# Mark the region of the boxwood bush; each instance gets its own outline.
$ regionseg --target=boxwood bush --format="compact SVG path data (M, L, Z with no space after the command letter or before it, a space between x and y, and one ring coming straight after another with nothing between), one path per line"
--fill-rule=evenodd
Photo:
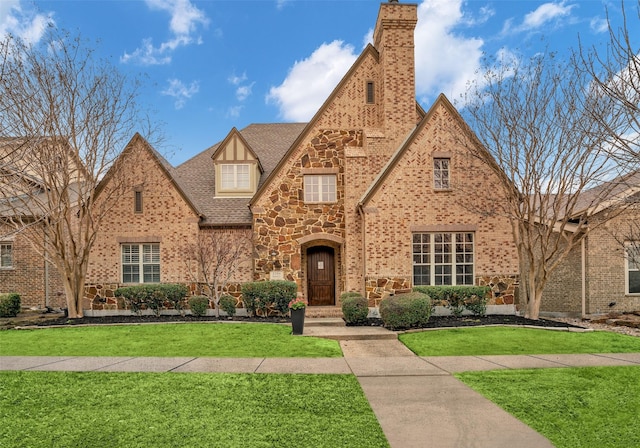
M232 295L225 294L220 298L219 305L222 310L229 316L234 316L236 313L236 300Z
M278 280L280 281L270 281L250 282L242 284L242 299L247 312L251 315L255 315L256 310L260 310L266 317L267 310L271 307L283 315L288 313L288 305L291 300L295 299L297 292L297 286L295 282Z
M368 306L368 302L359 292L346 292L341 295L342 311L345 321L347 325L365 325L369 320L367 319L369 310Z
M209 306L209 300L207 296L196 295L198 296L193 296L189 298L189 306L193 315L198 317L206 315L207 310Z
M427 294L432 299L433 303L444 303L451 311L453 315L458 317L462 315L465 308L475 315L482 316L486 314L486 306L490 289L488 286L416 286L412 290Z
M19 294L15 293L8 293L6 294L0 294L0 317L15 317L19 314L21 307L21 298Z
M183 300L187 294L188 290L185 285L177 284L151 284L147 285L137 285L126 287L118 288L114 293L116 297L123 297L134 313L138 314L145 306L153 311L155 315L160 315L162 307L168 302L175 307L177 303Z
M428 295L418 291L414 291L409 293L393 296L383 300L380 304L379 309L384 326L392 330L398 330L423 327L428 321L431 315L431 300Z

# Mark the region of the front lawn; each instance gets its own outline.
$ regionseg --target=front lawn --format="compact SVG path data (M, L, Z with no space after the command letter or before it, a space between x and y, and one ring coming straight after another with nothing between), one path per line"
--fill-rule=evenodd
M548 438L558 448L597 448L640 447L640 432L638 428L638 417L640 413L640 367L597 367L564 369L504 370L481 372L466 372L455 376Z
M590 332L582 333L523 328L503 327L485 327L481 328L463 328L406 333L399 335L399 339L410 349L419 356L460 356L547 354L622 353L640 352L640 338L607 332Z
M290 326L274 324L207 323L209 324L166 324L54 328L26 330L10 330L0 331L0 356L107 356L208 357L341 357L342 353L338 341L308 337L292 336Z
M355 377L351 375L308 375L135 373L0 372L0 439L2 446L49 447L262 447L389 447L385 437Z

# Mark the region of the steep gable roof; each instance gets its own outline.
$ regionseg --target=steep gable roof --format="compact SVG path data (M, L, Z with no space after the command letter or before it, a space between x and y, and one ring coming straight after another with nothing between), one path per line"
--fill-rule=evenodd
M265 171L264 170L256 153L253 149L251 145L247 142L243 135L238 131L236 127L233 127L224 140L218 144L216 149L210 157L215 161L221 153L233 138L238 138L251 154L258 162L258 166L261 173Z
M336 97L353 75L357 69L361 66L368 55L372 55L377 61L379 58L379 52L369 43L325 101L302 131L299 133L298 137L290 146L285 154L280 158L279 162L269 175L258 189L251 201L250 205L254 204L257 200L264 192L266 185L270 184L272 179L281 169L291 157L293 153L305 137L309 130L313 128L326 110L334 101Z
M252 224L252 216L248 206L250 198L215 198L215 172L212 157L223 144L223 140L200 153L175 168L176 173L189 196L205 216L200 225L209 226L247 226ZM282 159L287 150L305 127L306 123L281 123L279 124L252 124L242 129L237 132L251 149L259 160L263 170L258 186L259 189Z
M131 139L97 187L96 190L96 197L100 194L112 177L114 172L120 163L125 163L126 158L136 147L140 147L150 155L157 165L166 176L179 194L194 212L197 216L202 216L202 214L185 191L181 181L175 170L169 162L156 150L151 146L147 140L137 132Z
M477 144L486 158L488 163L495 164L495 161L487 151L482 147L457 110L450 102L445 95L441 93L417 126L408 134L406 139L402 143L379 173L358 202L359 207L364 207L367 203L384 183L386 179L402 157L408 148L423 129L428 126L437 108L441 106L447 109L452 116L458 123L461 129L469 133L475 144Z

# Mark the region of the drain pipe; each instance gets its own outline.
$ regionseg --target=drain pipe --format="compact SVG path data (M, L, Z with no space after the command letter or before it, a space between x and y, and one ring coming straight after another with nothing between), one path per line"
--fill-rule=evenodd
M586 248L585 241L586 237L581 239L581 302L581 312L582 318L586 318Z

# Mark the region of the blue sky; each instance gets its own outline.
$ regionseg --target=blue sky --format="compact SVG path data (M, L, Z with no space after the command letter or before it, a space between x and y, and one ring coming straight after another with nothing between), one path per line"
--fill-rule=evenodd
M141 100L164 125L167 146L158 149L177 165L224 138L234 125L239 129L251 123L308 121L370 40L380 2L368 0L114 0L58 0L44 1L0 0L0 35L11 33L32 42L39 41L47 24L78 32L85 38L96 41L99 54L110 58L124 73L141 74L145 83ZM607 40L606 7L613 22L620 23L620 2L601 0L560 1L494 0L421 0L419 4L419 20L416 32L416 79L418 100L426 109L441 91L455 102L479 69L483 54L493 55L500 51L520 52L530 56L545 46L561 52L577 45L579 35L583 43L599 45ZM627 2L631 19L636 17L635 2Z

